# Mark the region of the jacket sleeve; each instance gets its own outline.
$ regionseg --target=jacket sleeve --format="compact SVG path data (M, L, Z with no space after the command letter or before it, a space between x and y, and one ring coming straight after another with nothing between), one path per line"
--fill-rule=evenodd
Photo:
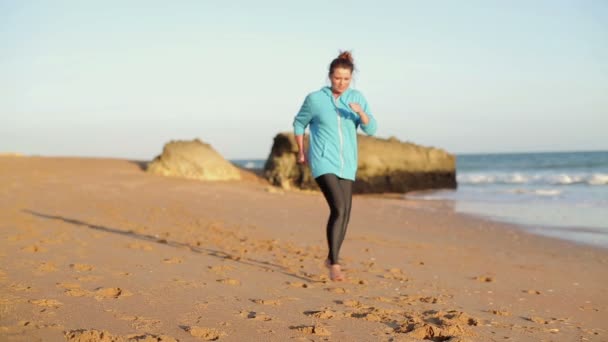
M365 98L364 98L362 94L361 97L360 104L363 110L367 115L369 119L369 120L368 124L362 124L361 122L360 126L363 132L370 136L375 134L377 129L377 122L375 118L371 113L371 111L367 102Z
M306 128L310 122L312 118L312 105L309 94L304 101L299 111L295 117L293 122L294 134L296 136L304 134Z

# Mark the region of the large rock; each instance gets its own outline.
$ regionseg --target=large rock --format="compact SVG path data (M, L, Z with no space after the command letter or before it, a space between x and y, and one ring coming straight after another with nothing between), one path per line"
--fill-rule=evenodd
M201 180L210 181L237 180L241 178L240 172L234 165L227 161L208 144L204 143L197 139L190 141L171 141L164 146L162 154L156 157L152 162L148 164L146 171L157 175L170 176Z
M273 145L269 156L264 167L264 176L269 180L271 184L287 189L294 187L302 189L318 189L308 166L298 164L296 159L298 150L294 135L290 133L281 133L275 136ZM308 134L305 138L305 148L308 149Z
M404 143L395 138L383 139L359 135L358 140L359 155L357 179L354 185L354 193L384 193L388 192L401 193L416 190L446 188L456 188L456 165L455 156L440 149L420 146L412 143ZM307 165L296 164L297 147L293 133L280 133L275 137L271 152L266 162L264 170L265 177L274 185L289 188L314 189L318 188ZM308 142L307 135L305 139L306 149Z

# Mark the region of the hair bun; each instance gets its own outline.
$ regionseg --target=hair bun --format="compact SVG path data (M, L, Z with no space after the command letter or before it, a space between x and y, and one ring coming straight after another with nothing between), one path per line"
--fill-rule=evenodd
M338 57L338 59L342 59L347 60L351 63L355 63L354 62L352 55L350 51L344 51L343 53L342 51Z
M332 61L329 67L329 76L333 75L335 69L338 68L344 68L350 70L352 73L354 70L354 64L352 55L350 51L342 51L344 52L340 52L339 56Z

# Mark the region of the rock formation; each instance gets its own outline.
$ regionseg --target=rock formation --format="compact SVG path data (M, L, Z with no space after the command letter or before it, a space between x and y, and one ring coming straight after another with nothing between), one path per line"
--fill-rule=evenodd
M148 164L146 171L158 175L178 177L208 181L241 180L241 174L235 166L226 160L208 144L204 143L197 139L190 141L171 141L164 146L162 154L156 157L152 162Z
M358 135L358 166L357 179L354 185L354 193L403 193L415 190L447 188L456 188L456 166L455 156L440 149L420 146L412 143L402 142L395 138L383 139ZM281 133L275 136L271 152L265 164L264 175L272 184L284 188L317 189L308 166L296 164L297 147L293 133ZM308 137L304 137L306 149L308 142Z

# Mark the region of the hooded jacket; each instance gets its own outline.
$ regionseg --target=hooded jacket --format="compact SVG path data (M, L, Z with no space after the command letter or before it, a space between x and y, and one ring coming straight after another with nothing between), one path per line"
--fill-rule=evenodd
M308 153L308 158L314 179L329 172L343 179L355 180L358 160L357 152L357 130L360 126L362 131L370 136L376 133L377 124L364 97L359 91L349 88L336 99L334 98L330 87L325 87L317 91L308 94L293 122L294 135L303 135L307 126L310 126L310 141ZM370 119L367 125L362 124L359 115L352 111L348 103L358 103Z

